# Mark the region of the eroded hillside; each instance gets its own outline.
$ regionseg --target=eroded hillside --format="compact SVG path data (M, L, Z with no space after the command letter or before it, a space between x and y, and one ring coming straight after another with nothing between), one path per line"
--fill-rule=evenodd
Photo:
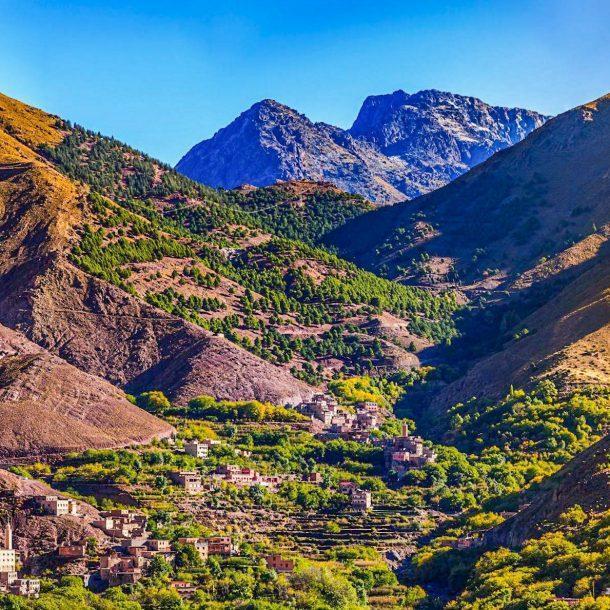
M169 436L173 430L171 426L131 404L121 391L107 382L81 371L4 326L0 326L0 447L0 458L9 459L22 457L30 459L51 454L59 454L91 448L117 447Z

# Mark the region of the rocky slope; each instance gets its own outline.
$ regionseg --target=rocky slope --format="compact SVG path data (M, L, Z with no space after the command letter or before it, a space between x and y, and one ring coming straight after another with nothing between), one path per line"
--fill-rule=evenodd
M253 354L285 369L264 379L283 379L284 371L315 386L341 370L347 374L381 368L392 370L406 361L414 362L410 352L370 332L368 318L384 311L399 316L415 335L435 342L454 333L450 317L456 305L452 294L433 295L384 280L314 246L323 233L372 208L362 197L345 193L327 183L285 182L266 188L247 187L238 191L218 192L191 180L159 162L115 140L63 122L64 137L59 144L44 147L44 156L63 174L88 186L92 191L82 198L82 218L76 222L68 256L73 266L120 289L133 306L146 303L219 335ZM130 356L134 361L141 356L137 351Z
M167 391L176 400L185 400L199 394L211 394L224 398L256 398L278 402L294 401L311 393L311 388L293 378L289 373L259 359L221 337L146 304L105 281L92 277L71 264L69 255L79 229L86 220L86 187L64 177L36 152L42 145L56 145L65 135L58 127L58 119L2 96L0 100L0 237L0 323L20 331L32 340L85 372L102 377L118 385L136 390L154 388ZM141 426L142 435L146 435L146 426Z
M512 278L536 266L543 256L548 258L568 248L608 222L609 211L607 170L608 136L610 129L610 100L606 97L563 114L551 120L520 143L499 153L442 189L411 202L371 212L352 221L330 236L329 241L350 257L372 268L387 266L391 274L409 282L435 284L451 281L468 285L496 275L499 279Z
M392 94L368 97L352 127L347 131L322 123L314 123L294 110L272 100L264 100L254 105L211 138L196 145L180 160L176 169L191 178L215 187L232 188L247 183L259 186L271 185L278 180L304 179L329 181L349 192L359 194L378 204L386 204L418 196L445 184L497 151L518 141L545 121L545 117L531 111L490 106L475 98L431 90L410 94L399 90Z
M65 515L58 516L40 515L34 500L34 496L47 495L65 496L42 482L36 480L23 478L0 468L0 513L4 519L9 518L14 531L13 538L15 547L20 553L20 562L30 574L40 574L45 570L54 570L63 563L56 555L57 545L68 545L81 543L87 540L95 540L99 549L111 545L111 541L100 529L92 527L91 522L99 518L99 511L84 501L79 501L79 516ZM84 561L70 565L72 573L86 572Z
M0 460L23 457L34 459L40 455L59 454L91 448L115 447L144 442L170 435L173 428L131 404L122 392L106 381L85 373L36 345L10 329L0 326L0 443Z

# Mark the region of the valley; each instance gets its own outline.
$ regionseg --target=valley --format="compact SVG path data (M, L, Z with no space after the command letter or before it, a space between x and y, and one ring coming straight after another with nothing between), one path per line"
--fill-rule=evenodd
M1 95L0 104L0 531L4 532L0 568L0 607L23 610L50 608L122 610L433 609L605 608L608 582L605 543L610 498L607 492L607 433L610 422L608 250L610 100L607 96L550 119L529 111L498 109L472 98L429 92L369 97L348 135L271 101L255 106L258 118L313 131L363 157L361 148L422 171L411 185L371 192L326 171L270 173L247 162L261 179L205 186L162 163L127 145ZM465 117L494 117L493 138L464 152L455 123L450 143L436 127ZM422 153L421 133L435 139L445 164L426 174L435 159ZM417 114L410 138L392 139L397 122L407 131Z

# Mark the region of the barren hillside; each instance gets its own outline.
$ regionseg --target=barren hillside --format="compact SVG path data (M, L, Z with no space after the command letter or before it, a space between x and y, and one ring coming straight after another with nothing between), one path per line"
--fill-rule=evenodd
M122 392L107 382L81 371L4 326L0 326L0 442L0 456L5 459L19 457L31 459L41 455L63 453L97 447L113 447L145 442L172 434L172 427L131 404Z

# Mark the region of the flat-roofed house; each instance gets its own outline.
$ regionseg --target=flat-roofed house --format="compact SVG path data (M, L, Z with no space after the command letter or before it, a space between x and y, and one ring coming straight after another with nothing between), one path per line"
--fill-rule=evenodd
M187 454L197 458L204 459L208 458L209 448L209 444L197 441L196 439L191 441L186 441L184 444L184 449Z
M295 562L293 560L284 558L281 554L271 554L264 557L268 568L274 570L279 573L289 573L293 572L295 566Z
M78 503L71 499L65 498L61 498L55 495L44 495L35 497L36 503L42 508L45 513L53 516L70 515L79 515Z

